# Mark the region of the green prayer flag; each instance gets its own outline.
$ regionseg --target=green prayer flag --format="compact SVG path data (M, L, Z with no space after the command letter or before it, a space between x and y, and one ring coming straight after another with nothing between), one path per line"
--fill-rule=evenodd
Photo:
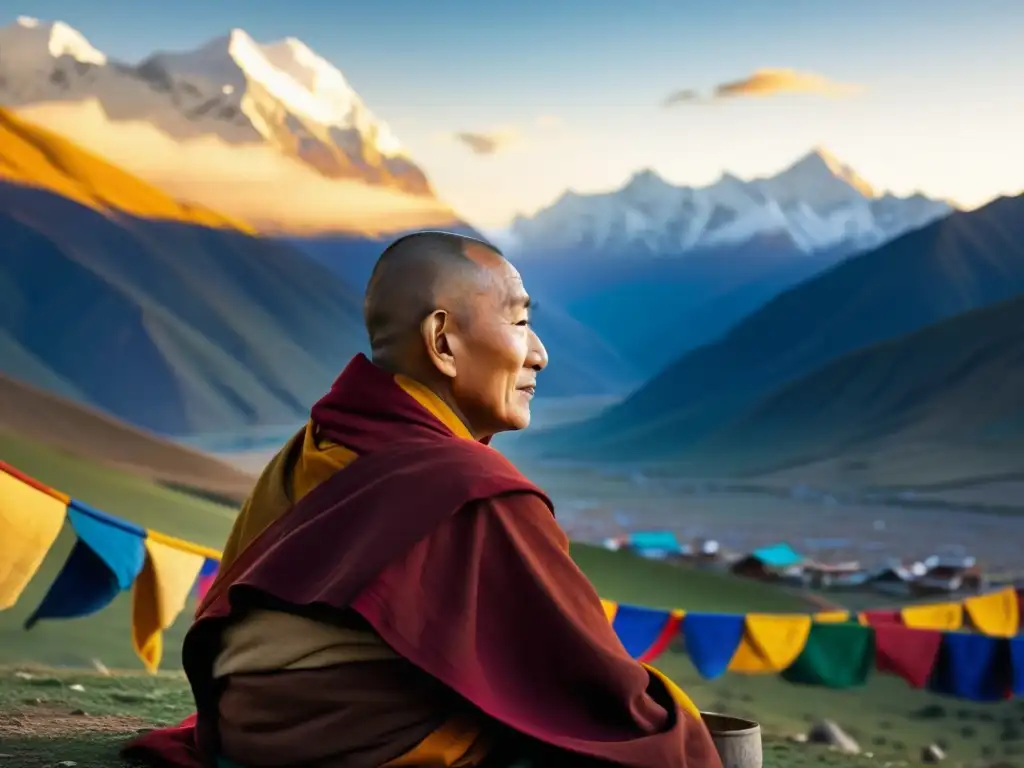
M856 623L814 623L812 627L803 651L793 664L782 673L782 677L789 682L843 689L863 685L875 664L875 638L873 629Z

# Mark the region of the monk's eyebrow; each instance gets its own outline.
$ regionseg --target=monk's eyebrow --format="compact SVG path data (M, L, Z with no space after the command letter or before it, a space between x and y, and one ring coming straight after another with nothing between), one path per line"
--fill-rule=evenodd
M524 293L520 294L514 294L508 297L505 303L508 308L536 309L536 304L529 296Z

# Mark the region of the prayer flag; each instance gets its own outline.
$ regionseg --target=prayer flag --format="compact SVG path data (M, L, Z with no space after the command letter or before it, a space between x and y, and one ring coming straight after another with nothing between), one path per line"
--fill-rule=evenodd
M811 615L774 615L753 613L746 616L743 637L728 667L729 671L750 674L760 674L780 672L791 665L804 649L811 627Z
M151 531L144 542L146 553L145 564L134 584L132 622L133 646L149 672L156 672L162 659L162 632L170 627L181 612L205 561L203 556L192 551L188 543Z
M838 689L850 688L864 684L875 662L875 637L872 629L853 623L817 623L812 625L803 650L794 663L782 672L782 677L789 682L828 687Z
M967 598L964 602L965 609L974 627L986 635L994 637L1014 637L1019 631L1019 606L1016 591L1011 587L985 595Z
M613 626L628 653L635 658L639 658L657 641L670 618L668 611L628 605L620 605L613 621Z
M982 702L998 701L1007 698L1012 686L1011 667L1009 645L1006 639L977 634L961 633L946 633L943 637L938 659L930 683L930 688L934 691L965 699Z
M58 536L66 518L67 502L0 468L0 611L12 607L40 566Z
M699 673L706 679L715 679L725 673L744 632L744 615L700 613L691 613L686 614L682 624L684 641L687 653Z
M93 614L108 605L120 591L128 589L142 569L145 557L144 541L145 531L137 526L106 515L77 500L71 500L66 515L79 539L59 574L40 604L26 622L26 629L31 628L39 619L66 618L78 618Z
M208 557L204 561L204 562L195 583L195 592L197 601L201 602L205 598L206 594L216 577L220 566L220 560Z
M917 629L927 629L943 631L957 631L962 628L964 611L963 603L955 602L931 604L904 607L901 611L902 622L909 627Z

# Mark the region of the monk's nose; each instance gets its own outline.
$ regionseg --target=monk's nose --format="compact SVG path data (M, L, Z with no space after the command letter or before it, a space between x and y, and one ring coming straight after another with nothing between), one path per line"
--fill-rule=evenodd
M548 365L548 354L545 347L535 332L531 328L530 333L530 350L527 357L526 366L537 371L543 370Z

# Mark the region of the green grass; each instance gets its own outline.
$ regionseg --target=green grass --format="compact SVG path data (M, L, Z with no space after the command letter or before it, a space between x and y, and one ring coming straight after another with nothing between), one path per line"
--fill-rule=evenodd
M0 766L10 757L19 768L50 768L64 761L74 761L78 768L111 768L120 764L117 755L119 747L141 729L151 726L175 723L192 711L192 700L185 680L180 674L99 676L94 674L64 672L35 667L20 673L12 668L0 668L0 756ZM880 764L870 758L843 756L815 746L793 744L767 734L764 739L765 768L855 767Z
M750 716L763 724L768 736L781 737L805 731L810 720L832 717L880 759L913 759L926 744L943 739L949 746L949 765L976 766L1000 760L1024 766L1024 702L974 705L911 689L899 679L877 675L861 690L841 692L791 685L774 676L754 677L730 675L713 682L700 679L684 655L672 652L662 657L657 665L681 683L702 708ZM0 458L50 484L101 509L145 525L214 547L223 543L234 511L23 440L0 435ZM686 570L592 547L576 546L573 555L604 596L621 602L710 611L805 611L802 599L767 585L712 573ZM129 642L130 598L127 594L96 616L81 620L40 622L30 633L20 628L25 617L40 600L70 548L71 536L65 534L15 608L0 614L0 664L42 664L57 667L86 667L96 658L112 669L141 669ZM133 715L149 724L175 721L191 706L182 677L173 673L152 677L136 674L98 677L75 671L46 672L40 679L25 682L0 669L0 722L10 708L61 706L103 716ZM77 733L48 737L45 755L16 765L53 765L62 760L75 760L81 768L111 764L109 756L121 737ZM780 741L768 744L768 765L847 765L850 760L808 747ZM177 647L188 622L186 616L167 635L165 669L177 667ZM0 732L1 754L36 750L34 736L23 743ZM86 687L85 697L67 687L77 681ZM921 717L930 706L933 717Z

